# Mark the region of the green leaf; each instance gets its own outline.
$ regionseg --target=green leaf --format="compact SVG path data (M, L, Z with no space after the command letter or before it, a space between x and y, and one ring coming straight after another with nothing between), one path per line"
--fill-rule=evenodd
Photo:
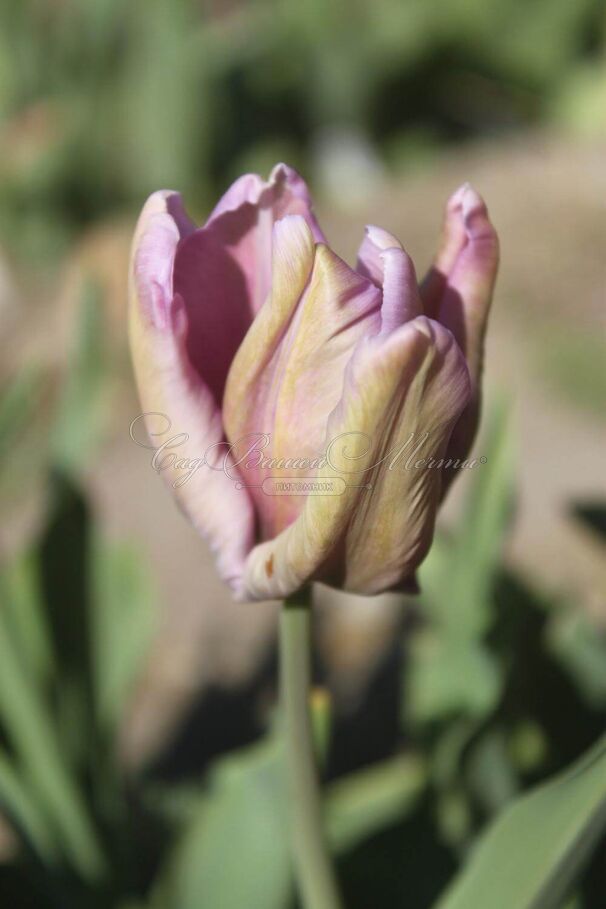
M112 730L120 720L125 703L156 627L156 613L149 572L145 570L138 556L126 546L106 543L94 536L92 547L92 621L93 672L97 715L102 728Z
M327 789L325 806L327 822L327 834L331 849L338 853L351 849L366 838L382 829L403 819L409 812L424 789L426 778L425 767L419 758L408 755L401 755L374 766L354 773L330 785Z
M480 721L495 708L502 689L501 667L483 640L492 621L494 606L493 587L510 510L512 462L506 411L502 405L493 413L484 442L479 445L479 463L473 468L470 489L461 520L453 537L438 536L420 572L423 609L428 618L428 626L419 630L411 637L405 683L406 717L420 723L428 723L455 715L465 715Z
M26 431L34 413L39 405L41 399L43 378L41 371L36 367L26 366L17 376L0 397L0 467L4 468L7 461L13 453L14 446Z
M472 483L461 522L457 526L456 536L450 539L438 538L420 572L420 581L424 596L424 602L431 617L451 638L476 638L483 635L490 620L491 587L500 556L511 508L512 492L512 457L508 418L504 405L499 405L492 415L484 441L479 444L479 457L487 459L473 468Z
M556 611L548 626L546 636L546 649L555 656L574 682L576 688L590 706L596 709L602 709L606 704L606 634L578 609L564 609Z
M462 872L437 905L436 909L536 909L557 909L569 894L586 861L606 829L606 736L569 770L516 801L499 816L482 837Z
M211 776L210 791L197 798L198 805L190 818L186 831L159 883L153 905L160 907L169 905L175 909L198 909L199 905L219 906L223 909L285 909L291 892L291 867L288 823L281 743L271 738L238 754L221 760ZM327 832L330 847L337 853L351 849L367 837L405 817L425 787L425 767L416 756L403 755L355 773L328 786L324 792Z
M31 551L21 554L0 573L0 592L2 597L5 620L28 673L34 678L41 689L46 685L51 675L53 658L46 618L40 594L35 553Z
M74 778L69 775L50 714L24 667L20 664L4 623L0 620L0 721L30 779L40 801L53 819L54 826L69 858L85 877L95 878L101 873L103 865L97 841L89 821L81 794Z
M20 502L24 491L30 490L43 475L48 447L48 419L45 414L45 391L48 387L48 379L43 370L35 365L25 365L3 390L0 396L0 496L5 506Z
M466 771L470 788L486 813L491 817L507 805L517 794L519 788L516 775L508 749L508 743L503 730L496 728L485 731L473 745L470 751L468 764Z
M310 714L312 726L312 733L317 764L321 774L325 771L330 750L330 745L333 729L333 707L331 695L327 688L320 686L314 686L310 695Z
M97 284L91 280L85 284L67 373L63 385L52 435L51 450L54 462L64 470L73 471L82 470L100 438L106 413L107 370L103 341L103 294Z
M55 864L57 857L52 828L30 788L20 776L14 763L4 751L0 748L0 805L20 836L27 842L41 860L48 865Z
M71 863L87 878L95 879L103 872L103 861L98 843L77 781L68 768L49 702L28 662L27 654L20 651L17 629L10 623L10 611L0 610L0 725L28 780L32 793L52 822L57 844Z
M81 770L96 750L91 652L92 648L90 575L91 519L87 503L68 473L54 471L50 479L49 497L51 501L48 518L39 543L40 582L44 601L44 612L48 621L53 653L53 714L64 754L69 757L71 766Z
M489 651L483 646L474 642L456 641L428 630L417 633L410 643L410 664L406 682L406 704L409 717L419 723L427 723L457 714L464 714L471 717L481 718L490 712L496 704L501 690L501 679L495 661Z
M212 776L210 793L201 800L199 807L179 845L164 879L159 886L154 905L162 906L169 905L174 909L198 909L202 904L229 909L285 909L291 889L289 849L284 807L285 801L279 749L274 741L249 748L242 754L222 760Z

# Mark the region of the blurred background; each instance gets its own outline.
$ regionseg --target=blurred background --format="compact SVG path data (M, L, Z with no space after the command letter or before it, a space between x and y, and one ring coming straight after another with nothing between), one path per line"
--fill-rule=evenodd
M125 309L129 247L134 221L147 195L160 187L181 190L190 214L201 221L231 180L249 169L265 175L279 159L297 167L312 185L321 222L335 250L352 262L366 222L380 224L399 236L422 274L435 251L445 199L466 179L484 195L502 240L502 263L488 342L484 424L476 448L489 462L459 481L447 504L438 538L422 573L422 596L403 605L397 597L358 598L317 590L317 726L325 748L329 833L350 907L431 907L489 819L517 793L572 761L603 731L606 714L606 211L606 13L601 0L517 0L240 2L236 0L0 0L0 806L0 903L14 907L94 906L122 909L287 909L296 905L286 847L275 697L276 604L234 605L217 579L210 557L129 435L129 423L139 412L128 360ZM606 885L603 848L576 896L575 909L601 909Z

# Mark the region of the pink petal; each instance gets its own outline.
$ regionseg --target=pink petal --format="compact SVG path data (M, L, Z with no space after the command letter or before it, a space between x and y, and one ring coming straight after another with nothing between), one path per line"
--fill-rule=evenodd
M279 164L274 167L267 183L256 175L249 174L238 179L218 203L205 225L204 230L211 230L218 241L227 248L242 270L247 283L249 306L254 316L269 294L271 274L271 247L273 224L287 215L302 215L307 222L316 242L325 242L324 236L313 213L311 198L306 184L296 171L284 164Z
M203 228L192 233L179 244L174 261L173 290L183 300L188 320L187 350L190 361L214 397L217 407L221 406L226 379L232 361L252 321L252 317L247 282L238 262L213 231Z
M302 217L285 218L275 226L272 294L263 306L242 345L230 372L225 399L226 426L232 443L256 433L267 433L271 440L265 452L271 458L316 458L320 456L327 420L341 393L345 366L357 341L362 337L377 333L380 327L380 293L372 284L351 269L322 243L314 247L311 231ZM261 517L263 536L270 536L295 519L305 502L301 496L269 497L253 486L251 493ZM260 484L268 476L281 475L275 470L253 471L249 473L252 484ZM290 471L290 476L298 475L296 469Z
M422 306L419 295L417 280L413 262L396 238L388 232L375 226L368 226L358 253L357 272L366 276L383 290L382 322L381 329L382 333L389 333L407 321L421 314Z
M379 287L383 286L383 268L382 253L388 249L403 249L400 243L395 236L382 228L369 224L365 229L364 237L358 251L356 270L361 274L369 279Z
M477 192L465 183L450 199L446 209L441 247L428 274L422 284L421 292L425 311L451 330L468 360L472 382L477 383L480 374L485 330L497 273L499 252L497 234L489 219L485 203Z
M185 217L177 194L162 193L153 195L144 208L136 229L132 255L130 307L130 339L136 379L150 437L157 446L180 434L185 435L161 456L165 465L173 458L193 460L203 458L210 446L222 443L224 438L221 417L215 398L198 370L191 363L188 350L188 311L180 294L172 291L172 272L181 238L191 236L191 226ZM179 502L196 528L207 540L216 557L219 572L236 593L240 591L245 558L253 543L254 518L252 506L247 494L221 471L202 464L187 482L183 483L184 470L171 465L162 471L163 477L171 486ZM169 431L163 414L171 422Z
M467 360L472 386L472 398L454 429L447 453L449 458L463 460L469 452L478 426L480 407L480 385L486 327L498 269L499 251L497 234L489 219L485 203L476 191L466 183L453 194L446 207L441 245L432 267L422 284L421 293L425 310L452 331ZM456 472L450 472L449 481Z
M430 545L440 491L441 470L389 470L383 459L413 431L429 432L432 454L440 458L453 425L469 398L469 380L464 359L449 332L422 316L405 324L389 336L379 335L360 340L348 367L342 398L328 420L324 448L333 448L336 439L342 453L316 472L318 482L333 482L340 494L308 496L300 516L274 539L255 547L248 558L245 579L246 596L260 599L287 595L312 580L322 580L358 593L371 594L394 588L403 589L414 585L414 572ZM370 491L364 487L369 481L374 486Z
M432 541L444 474L439 462L444 459L453 428L470 399L470 380L465 360L452 334L435 321L420 316L396 332L388 341L397 348L409 342L409 332L412 327L426 337L419 361L410 356L404 361L400 389L399 410L384 448L386 458L364 477L372 488L365 496L364 507L355 511L347 533L344 560L345 572L340 586L359 593L374 594L391 589L416 589L415 572L429 550Z
M230 365L254 317L269 293L271 282L272 231L274 223L287 215L298 214L307 222L316 240L322 240L323 236L312 212L308 190L302 178L293 170L283 165L276 165L267 183L256 175L246 175L237 180L220 201L204 226L188 235L179 246L174 265L174 292L180 294L186 306L190 328L187 341L189 357L220 406Z

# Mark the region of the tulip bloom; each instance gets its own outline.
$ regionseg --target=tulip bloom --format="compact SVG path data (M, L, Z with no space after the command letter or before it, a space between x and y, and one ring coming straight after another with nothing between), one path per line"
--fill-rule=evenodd
M165 190L152 195L145 205L135 233L131 271L130 335L136 376L144 411L166 414L181 437L178 459L211 457L188 483L178 483L178 461L166 473L185 512L213 549L219 572L240 600L284 597L316 579L361 594L415 588L415 571L431 544L437 510L450 472L428 464L467 456L477 426L483 339L498 262L497 239L481 197L465 184L447 204L442 245L427 277L419 288L412 261L394 236L378 227L367 227L354 270L330 249L314 216L306 184L294 170L279 164L266 182L254 174L239 178L222 198L202 228L187 218L179 194ZM250 448L263 437L263 458Z

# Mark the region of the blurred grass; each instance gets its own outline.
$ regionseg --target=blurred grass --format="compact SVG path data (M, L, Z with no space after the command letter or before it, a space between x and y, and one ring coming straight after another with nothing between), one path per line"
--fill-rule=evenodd
M445 147L539 125L556 125L572 136L598 135L605 128L604 10L599 0L499 0L300 2L213 0L136 0L128 6L115 0L0 0L0 247L10 250L24 274L58 261L85 227L115 212L136 210L148 193L164 185L181 189L194 211L206 208L226 182L248 168L265 171L281 156L318 180L323 137L333 129L344 143L357 139L378 170L422 167ZM128 775L119 762L119 737L157 625L150 570L130 545L106 541L82 488L87 459L105 437L114 356L104 332L103 289L86 279L64 376L32 363L7 384L0 398L0 500L13 505L33 477L45 488L41 519L22 550L8 557L0 572L0 806L20 839L16 855L0 865L0 898L8 905L160 909L196 906L290 906L292 898L278 743L270 725L259 743L215 760L189 783L167 784L153 768ZM328 825L351 907L431 906L493 816L525 789L578 757L602 731L606 714L605 634L567 595L555 600L503 567L502 553L511 514L513 457L503 413L495 413L486 442L489 463L476 474L458 532L438 539L423 569L423 619L403 636L397 747L382 760L328 784ZM588 331L569 332L558 323L546 328L533 352L537 371L574 405L598 415L604 408L604 342ZM574 909L598 909L605 889L600 853L580 886Z
M199 906L289 908L293 891L279 725L268 724L257 743L214 758L209 768L187 780L168 781L151 768L127 774L119 761L120 732L156 626L155 600L148 572L130 546L106 542L78 485L79 465L104 422L98 394L108 365L99 354L104 345L99 329L91 334L91 288L85 286L68 370L58 394L48 433L57 439L57 427L76 427L66 448L47 444L49 500L38 535L0 574L0 806L19 838L15 857L0 867L0 895L41 909L55 905L152 909L193 909ZM457 533L439 537L421 571L423 621L409 629L402 639L405 658L400 662L402 711L396 745L382 759L328 783L326 793L327 828L351 909L407 905L412 893L419 909L429 909L461 866L466 872L451 893L470 909L482 909L503 847L512 863L507 886L520 886L519 909L534 907L526 889L529 849L516 848L531 823L542 844L541 865L532 860L532 889L545 880L559 895L584 867L575 845L577 832L595 849L604 827L602 763L571 774L565 790L556 783L512 807L496 825L472 864L465 857L486 826L526 788L567 765L597 738L606 714L606 640L568 601L548 601L525 581L503 570L501 554L511 515L513 461L506 407L493 412L482 446L486 460L474 473ZM598 856L577 888L579 909L596 909L595 894L605 884ZM566 863L560 861L561 838L548 817L561 811L566 820Z
M571 327L566 331L549 328L541 335L538 357L538 365L553 392L568 401L571 405L582 409L602 419L606 409L606 371L604 367L606 360L606 337L596 332Z
M246 166L263 167L278 154L311 173L317 141L327 127L370 139L369 152L382 165L423 156L428 147L553 120L571 129L604 130L596 86L603 85L604 15L600 0L541 0L530 5L520 0L451 0L447 3L393 0L325 2L209 0L141 0L125 5L113 0L63 0L53 4L38 0L4 0L0 6L0 240L29 259L53 258L83 225L111 211L139 206L142 198L161 186L181 189L195 209L208 205L220 187ZM586 107L599 115L579 115L586 97Z

